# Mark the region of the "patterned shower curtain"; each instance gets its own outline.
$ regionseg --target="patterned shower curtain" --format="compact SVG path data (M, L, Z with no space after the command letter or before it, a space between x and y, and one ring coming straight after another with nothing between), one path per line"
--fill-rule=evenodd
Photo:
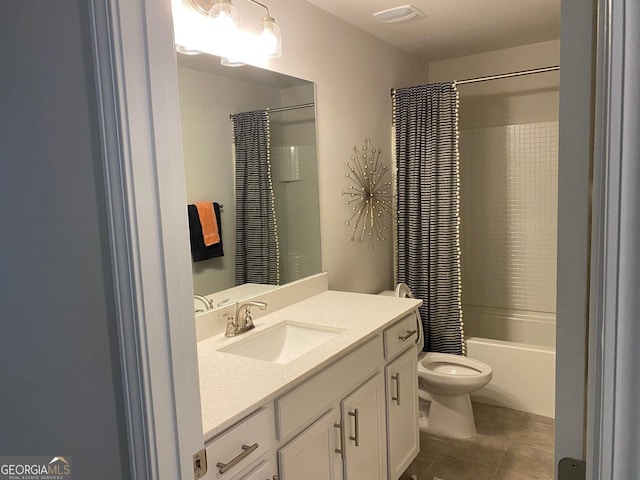
M253 283L279 285L279 254L270 161L270 125L267 111L256 111L236 114L231 116L233 124L236 162L235 174L236 196L236 284Z
M395 90L394 98L394 114L397 172L396 192L397 196L397 279L411 287L414 297L424 300L419 312L422 317L426 351L457 354L465 354L462 319L459 232L459 166L458 143L458 94L454 83L439 83Z

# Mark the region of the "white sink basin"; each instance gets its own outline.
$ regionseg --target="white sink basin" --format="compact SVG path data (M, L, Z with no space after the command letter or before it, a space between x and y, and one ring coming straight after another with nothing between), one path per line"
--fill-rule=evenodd
M220 348L219 351L280 364L288 363L341 333L344 329L335 328L317 325L284 321L262 332L256 333L229 346Z

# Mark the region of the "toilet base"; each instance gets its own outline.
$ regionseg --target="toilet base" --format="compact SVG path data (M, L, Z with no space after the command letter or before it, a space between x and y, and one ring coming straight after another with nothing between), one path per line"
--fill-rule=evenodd
M471 402L469 394L465 394L456 396L446 396L430 393L430 403L428 406L428 412L421 406L419 425L421 430L435 434L459 439L471 437L476 434L476 429Z

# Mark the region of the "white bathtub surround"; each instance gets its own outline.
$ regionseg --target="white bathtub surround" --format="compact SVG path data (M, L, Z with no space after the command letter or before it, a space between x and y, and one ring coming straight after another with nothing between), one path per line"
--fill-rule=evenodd
M493 378L490 384L475 393L472 397L474 401L501 406L549 417L555 417L555 348L550 347L473 337L468 337L467 342L467 350L469 356L491 365L493 369Z
M464 310L466 320L467 349L470 356L493 366L494 376L491 384L471 396L476 401L497 405L554 418L555 406L555 333L556 329L555 314L551 313L468 306Z
M460 139L461 209L462 289L464 306L470 305L522 311L555 312L556 301L558 121L462 130Z
M465 333L467 337L476 337L543 346L555 349L556 339L556 317L554 313L498 308L482 307L470 305L462 305L465 318Z
M494 378L489 385L472 396L475 400L552 417L554 413L555 389L555 314L556 302L558 121L464 129L460 138L462 195L461 200L461 231L463 298L468 355L491 365L494 370Z

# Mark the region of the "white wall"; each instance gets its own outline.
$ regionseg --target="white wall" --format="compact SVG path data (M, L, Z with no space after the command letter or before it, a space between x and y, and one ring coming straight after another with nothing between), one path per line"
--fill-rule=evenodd
M557 72L548 73L463 85L459 85L460 97L460 128L470 128L529 123L557 120L558 112L559 76ZM466 79L549 66L559 65L560 42L555 40L440 61L429 63L429 82L436 82Z
M0 425L0 455L62 455L71 457L73 478L113 479L130 477L118 349L102 167L87 2L76 0L40 3L36 8L21 1L0 2L0 60L4 68L0 80L0 139L2 158L0 165Z
M323 270L329 272L330 289L374 293L392 286L393 278L392 245L391 233L373 250L366 244L350 241L351 232L345 225L349 210L340 192L348 186L344 162L350 159L353 145L361 146L367 138L382 149L384 162L390 166L391 134L390 130L391 114L390 88L419 84L426 78L426 67L424 63L303 1L271 0L269 4L270 11L280 25L283 33L283 56L270 62L268 66L272 70L316 82L320 209ZM239 3L237 7L245 18L256 17L255 9Z

